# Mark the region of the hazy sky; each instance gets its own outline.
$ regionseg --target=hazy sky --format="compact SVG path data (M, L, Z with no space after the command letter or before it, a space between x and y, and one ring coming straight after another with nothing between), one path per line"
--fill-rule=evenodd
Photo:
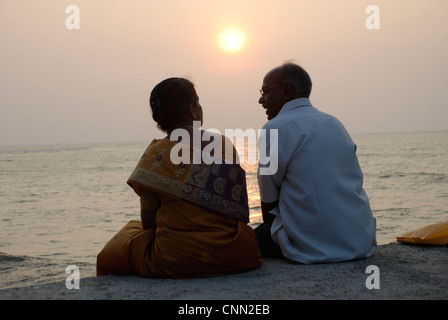
M266 72L291 58L310 72L314 85L311 100L316 107L339 118L351 134L363 133L448 130L448 45L447 0L219 0L0 0L0 145L93 142L142 141L163 136L152 121L148 99L151 89L163 79L174 76L188 77L195 83L204 111L204 128L252 128L259 129L266 121L265 112L258 103L260 86ZM233 53L223 52L218 43L218 35L229 26L236 26L246 34L247 42L241 51ZM365 24L370 15L365 9L370 5L376 5L380 11L380 29L368 29ZM65 11L70 4L79 7L79 29L68 29L65 21L72 15Z

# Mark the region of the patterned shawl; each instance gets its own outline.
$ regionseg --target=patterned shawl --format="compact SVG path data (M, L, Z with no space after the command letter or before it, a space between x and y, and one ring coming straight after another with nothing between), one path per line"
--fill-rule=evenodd
M170 149L178 142L164 139L162 140L154 140L148 147L128 180L128 184L135 189L137 193L138 188L146 188L158 193L164 194L177 199L187 201L208 209L214 212L249 223L249 211L245 171L237 164L221 163L220 159L211 164L183 164L182 162L178 165L173 164L170 159ZM192 146L190 151L191 159L193 154Z

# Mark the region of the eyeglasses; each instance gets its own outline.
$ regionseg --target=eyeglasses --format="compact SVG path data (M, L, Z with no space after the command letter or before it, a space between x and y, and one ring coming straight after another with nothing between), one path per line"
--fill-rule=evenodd
M283 85L283 83L280 83L264 89L263 88L259 90L262 97L264 97L264 93L265 94L270 90L276 87Z

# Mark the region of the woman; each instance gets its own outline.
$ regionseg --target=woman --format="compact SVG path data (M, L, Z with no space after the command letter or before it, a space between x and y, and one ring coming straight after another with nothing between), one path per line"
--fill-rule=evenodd
M150 101L153 117L160 129L169 135L163 139L155 140L149 145L129 179L128 183L140 197L141 221L131 221L108 242L97 258L97 275L118 274L136 274L143 277L164 277L179 278L215 276L246 271L260 266L262 261L254 231L247 224L249 217L247 194L244 170L236 162L236 151L233 146L230 159L225 150L225 138L215 134L213 139L201 139L200 146L195 145L193 137L197 137L202 131L192 126L193 122L203 120L202 110L194 86L190 81L180 78L170 78L159 83L151 92ZM220 140L221 148L212 148L213 163L195 162L194 155L211 149L209 144ZM171 141L173 130L186 133L192 139L177 141ZM188 161L172 161L179 156L180 145L183 159Z

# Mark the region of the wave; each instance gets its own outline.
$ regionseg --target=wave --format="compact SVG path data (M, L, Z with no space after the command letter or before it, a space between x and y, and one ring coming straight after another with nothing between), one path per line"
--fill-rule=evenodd
M25 256L17 256L9 255L5 253L0 252L0 270L2 270L4 263L11 262L20 262L26 260L27 257Z
M67 267L72 264L66 261L52 258L37 257L20 255L11 255L0 251L0 272L1 276L0 285L0 289L34 286L42 285L46 283L59 282L63 285L65 285L65 281L68 275L65 271ZM94 265L85 262L75 264L81 269L89 271L83 275L93 275Z
M387 174L379 176L378 177L378 178L383 179L393 178L398 177L406 177L406 174L403 174L395 173L393 174Z
M379 175L378 178L384 179L395 178L399 177L400 178L409 178L411 179L417 177L429 178L431 181L436 182L443 182L448 180L448 176L447 175L443 173L421 172L411 172L407 173L397 172L393 172L395 173Z

